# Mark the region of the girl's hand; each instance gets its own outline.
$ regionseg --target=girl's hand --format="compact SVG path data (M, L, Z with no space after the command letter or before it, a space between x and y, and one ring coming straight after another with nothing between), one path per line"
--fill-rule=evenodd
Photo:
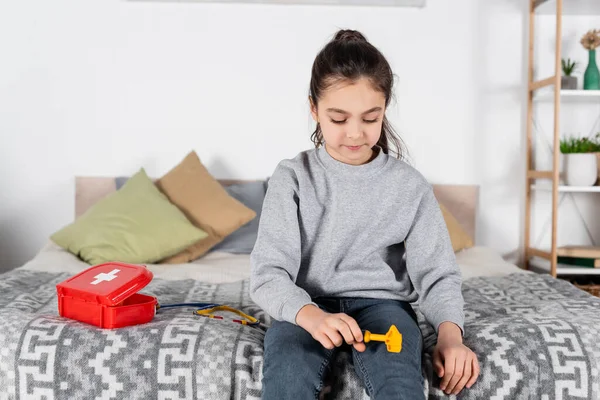
M465 387L470 388L475 382L479 374L480 370L476 355L467 347L462 342L462 335L459 327L451 322L445 322L440 325L438 332L438 339L433 356L433 363L435 371L442 380L439 387L447 394L452 394L456 395Z
M311 304L303 307L298 313L296 317L296 323L312 335L313 338L321 343L325 348L330 349L341 346L344 341L354 347L357 351L362 352L366 349L363 339L362 332L354 319L344 313L330 314Z

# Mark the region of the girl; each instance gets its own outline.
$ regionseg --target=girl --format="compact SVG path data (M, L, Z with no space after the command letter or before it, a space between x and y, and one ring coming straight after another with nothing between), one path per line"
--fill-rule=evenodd
M392 96L393 74L384 56L357 31L342 30L323 48L314 61L310 86L311 113L317 124L312 137L316 149L301 153L293 159L281 161L272 175L264 203L257 241L251 256L251 298L275 319L266 334L263 375L263 400L317 399L333 352L344 343L352 346L354 366L372 400L424 398L421 368L422 336L410 303L418 300L420 309L439 335L434 355L434 367L441 380L440 389L455 394L474 383L480 371L476 357L462 342L464 316L460 274L442 214L431 187L421 174L401 160L403 153L401 143L386 119L385 112ZM393 323L404 336L401 353L388 353L385 344L363 343L363 330L385 334ZM392 155L391 142L397 150L396 159Z

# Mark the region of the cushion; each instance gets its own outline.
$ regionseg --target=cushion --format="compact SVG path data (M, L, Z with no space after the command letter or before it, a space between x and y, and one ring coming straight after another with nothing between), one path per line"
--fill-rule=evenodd
M227 192L218 181L214 179L203 165L195 152L190 152L183 161L156 182L157 187L181 210L194 225L208 233L208 236L179 253L162 261L164 263L185 263L198 258L229 235L256 217L255 212L231 196Z
M467 248L473 247L473 243L472 239L465 231L461 226L457 219L450 213L444 205L440 204L440 206L451 240L454 253Z
M116 190L119 190L129 179L129 177L121 176L123 177L117 177L114 179L115 183Z
M206 232L194 226L177 207L170 203L166 197L160 192L148 177L142 168L122 188L99 201L74 222L53 234L51 238L55 243L91 264L98 264L111 261L118 261L132 263L152 263L178 253L192 244L208 236Z
M211 251L221 251L236 254L249 254L252 252L257 236L261 212L266 191L266 181L258 181L256 182L248 182L230 185L224 188L228 194L242 203L251 209L256 213L256 217L225 238L222 242L213 247Z

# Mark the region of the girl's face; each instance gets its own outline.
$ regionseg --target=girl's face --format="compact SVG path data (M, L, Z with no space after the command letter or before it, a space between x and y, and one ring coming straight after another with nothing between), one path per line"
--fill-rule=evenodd
M319 100L318 107L311 103L311 112L314 120L320 124L326 149L331 156L341 162L353 165L359 165L369 162L373 154L372 147L376 145L381 135L383 119L385 111L385 97L383 93L375 90L367 79L362 78L353 83L341 82L333 85L326 90Z

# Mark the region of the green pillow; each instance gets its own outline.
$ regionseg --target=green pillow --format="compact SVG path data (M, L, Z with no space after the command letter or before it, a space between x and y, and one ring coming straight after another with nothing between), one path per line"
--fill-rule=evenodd
M206 232L192 225L183 213L162 194L141 168L121 189L98 202L73 223L53 234L51 238L55 243L93 265L111 261L118 261L137 264L152 263L174 255L208 236Z

